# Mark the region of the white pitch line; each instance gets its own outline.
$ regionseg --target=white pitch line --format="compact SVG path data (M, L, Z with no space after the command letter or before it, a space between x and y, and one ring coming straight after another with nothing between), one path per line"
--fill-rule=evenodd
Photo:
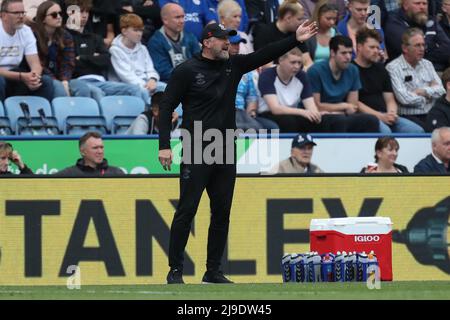
M142 294L165 294L169 295L177 293L180 293L178 292L171 292L163 291L165 292L153 291L134 291L116 290L111 290L109 291L104 291L104 293L110 293L129 294L137 294L135 293Z
M169 291L136 291L116 290L111 290L107 291L104 291L104 293L108 293L129 294L151 294L172 295L183 295L188 294L188 295L192 294L203 295L206 293L202 292L191 292ZM241 291L227 291L225 292L215 292L216 294L220 294L224 293L229 294L244 294L242 293L249 294L261 294L261 292L259 291L247 291L243 292ZM278 292L275 294L282 295L292 295L292 292ZM311 294L315 294L315 292L305 291L307 292L302 292L302 294L304 293Z

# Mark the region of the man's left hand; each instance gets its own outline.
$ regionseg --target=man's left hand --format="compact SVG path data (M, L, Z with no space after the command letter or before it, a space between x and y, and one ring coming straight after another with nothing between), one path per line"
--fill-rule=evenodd
M304 22L297 28L296 33L296 37L297 41L302 42L306 41L307 40L316 34L318 30L317 23L313 21L308 21L308 20Z

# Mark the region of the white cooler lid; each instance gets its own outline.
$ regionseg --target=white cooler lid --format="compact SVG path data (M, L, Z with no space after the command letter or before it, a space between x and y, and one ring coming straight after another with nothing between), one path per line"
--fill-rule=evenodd
M310 231L319 231L334 230L346 234L384 234L390 232L392 229L392 220L388 217L349 217L347 218L316 219L312 219L310 225Z

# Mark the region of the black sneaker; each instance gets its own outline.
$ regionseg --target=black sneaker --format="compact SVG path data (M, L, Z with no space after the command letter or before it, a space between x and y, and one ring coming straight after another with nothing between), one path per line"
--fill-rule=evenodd
M183 278L182 275L182 270L178 269L171 269L168 274L166 279L168 284L184 284Z
M228 279L223 275L222 271L206 271L202 279L202 283L205 284L222 284L233 283L232 281Z

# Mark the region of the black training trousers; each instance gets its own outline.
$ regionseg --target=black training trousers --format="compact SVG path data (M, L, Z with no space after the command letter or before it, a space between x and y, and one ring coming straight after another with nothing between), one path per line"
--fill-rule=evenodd
M331 132L335 133L350 132L354 133L379 132L379 121L375 116L367 114L359 113L349 115L341 114L326 114L322 116L322 120L320 124L316 124L301 116L289 115L273 115L271 112L261 113L261 117L263 117L274 121L278 124L281 133L312 132Z
M211 220L208 233L207 256L207 260L206 264L207 270L218 270L225 247L228 235L230 213L236 177L236 165L234 160L234 164L181 164L180 173L180 198L171 227L169 253L169 266L172 268L177 268L182 270L184 258L184 252L190 232L192 221L197 211L201 197L205 188L210 199Z

